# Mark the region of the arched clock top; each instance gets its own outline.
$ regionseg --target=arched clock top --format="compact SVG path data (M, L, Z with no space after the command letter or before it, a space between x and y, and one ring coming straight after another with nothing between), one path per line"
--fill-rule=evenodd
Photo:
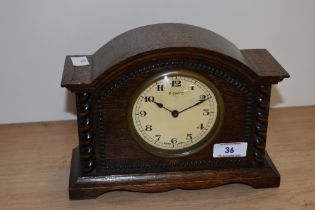
M112 77L109 75L117 75L127 67L151 61L167 58L187 58L207 60L224 66L247 78L254 83L274 84L289 76L288 74L270 54L267 50L259 49L240 50L228 40L213 32L202 28L190 25L174 23L166 23L144 26L128 31L116 37L103 46L92 55L87 56L90 65L77 67L72 64L71 58L76 56L67 56L66 58L61 86L66 87L74 91L77 89L93 89L105 80Z

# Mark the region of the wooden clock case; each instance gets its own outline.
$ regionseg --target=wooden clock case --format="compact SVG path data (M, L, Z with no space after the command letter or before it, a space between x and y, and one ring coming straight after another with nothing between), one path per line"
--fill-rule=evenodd
M256 49L240 50L227 40L215 33L198 27L182 24L155 24L134 29L120 35L109 42L92 55L87 55L90 65L78 67L72 65L71 56L66 57L61 85L76 94L77 115L79 146L73 150L72 156L69 189L70 199L79 199L94 198L106 192L114 190L122 190L146 192L158 192L171 190L176 188L185 189L201 189L231 183L244 183L255 188L276 187L280 185L280 176L265 150L268 121L269 103L272 85L290 76L265 49ZM151 154L142 149L132 137L128 128L128 108L131 96L138 86L153 75L162 73L173 69L184 69L197 72L210 80L219 90L224 102L224 117L219 131L211 143L199 152L188 156L177 158L162 158ZM247 157L219 158L212 158L213 143L248 142Z

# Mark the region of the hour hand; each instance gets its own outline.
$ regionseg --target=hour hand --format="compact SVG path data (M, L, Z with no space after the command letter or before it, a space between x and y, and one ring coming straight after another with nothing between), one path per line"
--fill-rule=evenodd
M173 112L171 110L167 108L161 103L153 101L153 103L154 103L160 108L162 108L170 112Z
M160 103L153 101L153 103L155 103L159 108L163 108L164 107L162 103Z

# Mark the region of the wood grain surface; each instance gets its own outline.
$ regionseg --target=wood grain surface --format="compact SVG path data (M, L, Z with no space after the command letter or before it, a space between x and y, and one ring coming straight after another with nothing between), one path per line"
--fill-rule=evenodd
M245 185L235 184L202 190L175 190L163 193L139 193L118 191L107 193L94 200L69 201L68 196L68 185L71 151L77 144L77 133L75 121L46 122L4 125L0 125L0 209L123 209L250 209L315 209L315 106L310 107L301 107L272 109L270 114L267 147L268 152L281 174L281 188L255 189Z
M111 74L119 74L128 69L138 65L142 66L149 61L178 58L191 59L206 60L214 65L224 66L229 65L228 69L256 82L263 83L271 83L275 84L284 78L290 77L289 75L272 56L267 50L261 49L254 49L240 50L232 43L218 34L209 30L191 25L175 23L165 23L161 24L154 24L136 28L121 34L104 45L92 55L87 55L90 65L78 67L72 65L71 56L83 56L81 55L71 55L66 57L61 85L62 86L74 91L78 88L84 88L92 90L103 83L103 79Z

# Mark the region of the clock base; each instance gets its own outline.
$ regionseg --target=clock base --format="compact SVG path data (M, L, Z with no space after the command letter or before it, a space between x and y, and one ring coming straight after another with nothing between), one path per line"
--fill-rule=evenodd
M280 184L280 175L266 151L264 164L260 166L256 166L244 168L230 168L210 170L192 171L163 172L157 173L131 174L96 176L82 176L80 169L79 148L74 148L72 154L71 169L70 173L69 192L70 199L78 200L79 199L91 199L99 196L106 192L117 190L121 190L143 192L161 192L176 189L187 189L187 190L208 188L233 183L240 183L249 185L256 188L278 187Z

